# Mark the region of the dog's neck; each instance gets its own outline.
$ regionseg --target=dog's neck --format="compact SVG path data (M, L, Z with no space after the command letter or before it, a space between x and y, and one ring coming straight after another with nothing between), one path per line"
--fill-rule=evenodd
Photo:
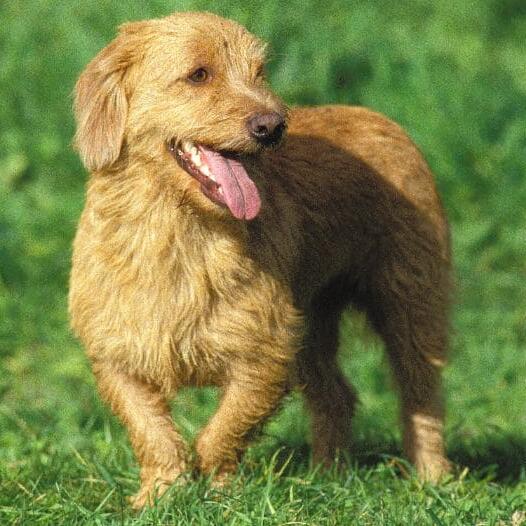
M146 170L142 163L129 162L125 170L104 172L93 174L90 179L88 193L88 204L100 223L111 225L120 224L124 232L137 243L144 230L144 243L158 243L163 245L166 250L188 252L193 250L200 255L208 251L203 248L217 245L224 246L228 244L231 255L245 253L248 240L248 231L245 223L234 219L225 214L215 214L205 210L200 210L189 197L186 189L177 184L178 178L174 171L181 169L158 164L157 169L150 167ZM107 232L110 236L115 233Z

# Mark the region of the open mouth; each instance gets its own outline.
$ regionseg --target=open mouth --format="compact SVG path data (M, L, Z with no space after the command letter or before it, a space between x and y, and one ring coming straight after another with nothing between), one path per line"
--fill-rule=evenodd
M259 213L261 202L258 190L246 171L241 162L230 154L218 152L200 144L196 144L189 141L182 141L178 143L173 138L168 144L168 149L181 167L190 175L200 183L201 190L205 196L215 203L228 208L235 218L249 220L254 219Z

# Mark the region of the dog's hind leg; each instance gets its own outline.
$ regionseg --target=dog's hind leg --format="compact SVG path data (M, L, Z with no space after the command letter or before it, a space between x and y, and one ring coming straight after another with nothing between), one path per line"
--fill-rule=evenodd
M437 481L449 470L449 464L444 453L443 430L444 415L441 382L441 370L445 364L447 347L449 288L448 265L438 254L420 252L417 260L407 257L405 261L386 258L373 283L368 308L370 319L384 340L387 352L400 393L404 452L415 466L420 477L425 480Z
M320 307L312 309L307 319L307 332L304 350L298 355L299 382L311 416L313 459L316 463L330 464L336 457L339 451L348 451L351 444L351 422L357 397L343 375L336 361L338 342L340 315L340 309L335 310Z
M157 387L100 362L94 362L93 368L101 395L110 405L115 414L121 419L127 428L132 446L141 467L141 488L131 501L134 508L139 508L152 503L155 497L159 496L187 470L187 450L182 438L173 426L170 410L165 398Z

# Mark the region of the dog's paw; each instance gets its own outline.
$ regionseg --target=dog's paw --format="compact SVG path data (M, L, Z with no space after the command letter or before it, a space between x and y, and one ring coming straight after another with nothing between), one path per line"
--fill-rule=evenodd
M426 457L419 459L415 466L418 474L418 477L421 481L436 484L444 480L451 472L452 466L448 459L442 456L435 456Z
M137 493L129 498L129 502L132 508L136 510L140 510L146 506L150 507L155 505L158 500L173 486L180 486L185 484L189 481L190 477L188 473L180 473L170 477L159 477L154 477L142 482L140 489Z
M231 487L234 479L235 478L234 473L230 472L222 472L214 474L210 481L210 487L215 490L224 490Z
M223 473L217 474L209 478L208 489L206 492L206 497L214 501L221 501L225 496L230 498L238 494L242 491L244 481L243 477L238 474L227 472Z

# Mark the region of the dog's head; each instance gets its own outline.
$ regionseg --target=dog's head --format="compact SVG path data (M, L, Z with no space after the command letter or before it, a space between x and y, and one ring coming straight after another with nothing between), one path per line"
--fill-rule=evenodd
M267 86L264 78L265 46L239 24L208 13L177 13L167 18L126 24L120 28L119 35L91 61L76 84L75 111L78 125L75 144L86 167L93 172L111 171L123 157L132 162L159 160L173 165L174 177L180 177L180 184L199 189L197 201L204 199L227 208L237 219L253 219L260 209L259 192L243 166L243 157L279 143L286 128L286 108Z

